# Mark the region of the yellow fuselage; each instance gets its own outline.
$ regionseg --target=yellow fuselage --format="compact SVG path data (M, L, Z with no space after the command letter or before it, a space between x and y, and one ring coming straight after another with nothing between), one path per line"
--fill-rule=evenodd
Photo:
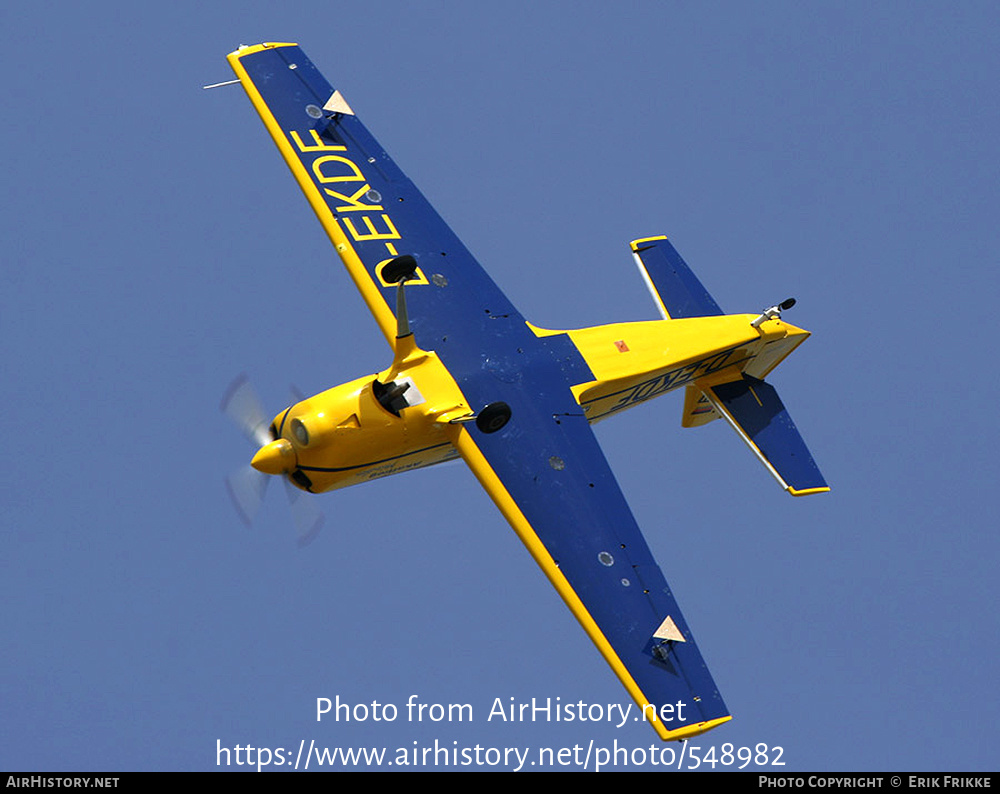
M435 353L414 347L412 336L396 341L396 359L388 370L340 385L295 404L275 417L272 434L290 443L296 466L306 477L292 480L301 488L318 493L458 458L455 446L459 421L469 420L474 413L454 379ZM595 379L573 385L572 392L591 423L682 386L690 386L693 395L703 387L734 380L744 373L761 379L807 337L809 333L775 318L753 328L753 314L612 324L564 332L530 328L539 337L567 333L585 360ZM413 383L407 395L411 404L395 412L384 407L376 397L375 385L403 379ZM684 425L698 424L685 418Z

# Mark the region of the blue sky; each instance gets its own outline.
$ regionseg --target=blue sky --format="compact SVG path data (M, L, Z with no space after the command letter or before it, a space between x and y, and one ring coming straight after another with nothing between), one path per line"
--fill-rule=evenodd
M753 312L793 294L799 302L786 318L815 334L772 377L834 491L808 500L787 498L723 423L682 430L680 395L669 395L598 426L598 436L735 719L691 744L782 747L783 770L996 770L997 683L996 460L997 137L1000 16L992 3L658 3L356 4L176 3L168 9L102 2L22 6L5 14L4 83L4 289L0 292L6 453L0 466L3 532L0 536L0 768L31 770L214 770L217 744L262 747L426 747L650 747L656 736L642 724L488 722L494 699L627 704L626 694L469 472L454 463L319 497L328 525L311 546L297 549L281 488L273 488L252 530L234 515L223 480L253 453L217 409L230 380L247 371L271 413L287 404L289 383L309 394L387 366L390 353L241 89L200 90L201 85L231 78L224 56L241 43L297 40L526 316L540 326L563 328L656 317L626 245L633 238L666 233L725 311ZM395 704L396 722L315 722L317 697ZM407 722L403 707L412 694L425 703L472 705L472 723Z

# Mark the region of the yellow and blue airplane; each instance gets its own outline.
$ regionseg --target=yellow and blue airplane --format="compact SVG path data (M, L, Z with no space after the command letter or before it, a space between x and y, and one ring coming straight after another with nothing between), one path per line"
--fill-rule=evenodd
M527 322L359 120L341 92L334 90L296 44L266 43L241 47L227 58L311 205L394 353L390 367L297 402L249 434L261 444L251 466L314 494L461 457L466 462L661 738L672 741L697 735L731 719L684 618L643 537L589 425L675 388L685 390L682 425L692 428L721 417L731 425L788 493L799 496L829 489L773 387L763 379L809 335L779 317L791 299L758 314L725 315L665 237L648 237L631 242L633 257L663 319L569 330L546 330Z

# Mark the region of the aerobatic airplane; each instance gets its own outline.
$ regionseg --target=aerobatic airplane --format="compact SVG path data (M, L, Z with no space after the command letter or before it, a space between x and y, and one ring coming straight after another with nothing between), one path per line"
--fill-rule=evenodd
M318 493L462 457L662 739L684 739L711 729L731 718L675 600L642 535L589 425L666 392L684 388L683 427L697 427L722 416L788 492L797 496L830 490L776 393L763 379L809 335L779 318L792 300L754 314L725 315L664 236L633 240L633 257L663 319L569 330L545 330L525 320L422 195L364 127L340 91L334 90L296 44L267 43L241 47L227 58L394 352L390 367L292 404L269 423L252 421L243 429L259 446L251 465L259 472L282 477L301 490ZM659 709L681 702L685 708L668 723L658 717Z

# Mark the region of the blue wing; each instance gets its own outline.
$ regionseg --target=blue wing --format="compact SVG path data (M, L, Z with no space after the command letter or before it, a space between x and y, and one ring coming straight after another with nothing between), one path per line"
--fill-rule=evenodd
M514 406L514 417L503 431L492 436L463 432L455 444L481 482L648 719L651 713L667 705L669 721L650 721L663 739L680 739L702 733L731 718L677 604L638 527L585 417L553 415L551 408L535 398L516 400L514 389L502 395Z
M412 254L418 265L417 279L406 282L411 327L421 348L434 350L445 338L456 344L459 330L464 340L496 331L492 318L524 320L435 210L365 128L340 92L335 90L297 45L276 43L244 47L228 56L231 65L317 215L388 341L395 337L395 288L380 278L381 267L397 255ZM433 120L419 118L420 125L433 124Z

